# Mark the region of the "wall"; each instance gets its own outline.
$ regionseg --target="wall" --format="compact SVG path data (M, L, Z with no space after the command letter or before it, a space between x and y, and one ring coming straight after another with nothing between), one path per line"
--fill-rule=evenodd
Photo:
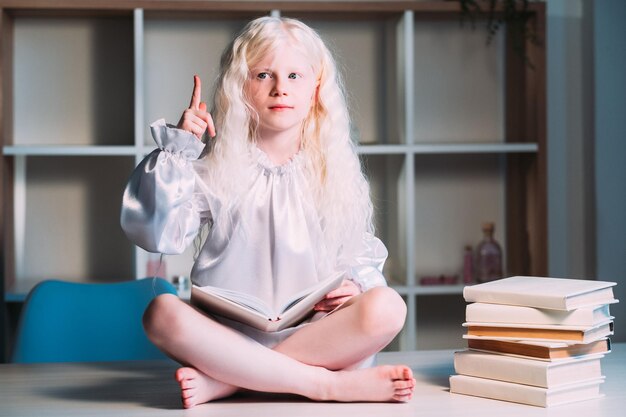
M625 46L626 34L626 3L622 0L604 0L594 2L595 88L595 174L596 204L597 278L604 280L617 281L616 295L622 302L612 307L612 313L616 318L616 334L613 341L626 341L626 163L626 50Z
M618 282L616 297L626 301L626 170L623 162L626 158L626 122L624 115L626 96L624 76L626 69L626 54L623 41L626 37L626 3L622 0L550 0L547 4L548 172L549 275L558 277L589 278ZM612 307L612 315L617 316L615 342L626 341L626 332L620 331L620 320L626 320L626 306L623 302Z
M593 97L588 90L593 80L593 66L586 63L593 62L592 49L586 40L589 30L590 18L585 15L586 9L582 0L555 0L547 2L547 57L548 161L548 200L549 272L551 276L564 277L589 278L595 274L595 244L593 204L593 158L589 158L589 148L593 147Z

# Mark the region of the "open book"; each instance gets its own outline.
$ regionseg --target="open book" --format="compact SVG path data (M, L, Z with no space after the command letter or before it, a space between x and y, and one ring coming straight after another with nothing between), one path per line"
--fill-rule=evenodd
M344 278L343 272L325 279L314 286L294 295L287 303L276 311L258 298L250 295L235 291L223 289L211 286L192 286L190 303L208 313L237 321L267 332L279 331L297 324L312 314L314 305L323 299L326 294L340 286Z

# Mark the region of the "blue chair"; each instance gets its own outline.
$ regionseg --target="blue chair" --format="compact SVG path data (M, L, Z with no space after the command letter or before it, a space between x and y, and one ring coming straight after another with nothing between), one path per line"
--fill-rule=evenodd
M157 295L165 293L177 294L173 285L161 278L145 278L140 280L104 284L76 283L53 280L44 281L35 286L28 295L23 308L17 329L12 362L17 363L48 362L74 362L161 359L166 357L148 339L144 332L142 324L142 316L149 302Z

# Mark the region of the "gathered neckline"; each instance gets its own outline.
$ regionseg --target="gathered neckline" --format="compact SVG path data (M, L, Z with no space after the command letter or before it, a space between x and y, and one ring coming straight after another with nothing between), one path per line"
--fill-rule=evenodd
M259 167L263 169L267 173L271 173L279 175L282 175L293 170L297 166L302 158L303 151L301 149L289 158L288 160L281 164L276 164L270 159L268 154L257 146L253 145L252 149L253 155Z

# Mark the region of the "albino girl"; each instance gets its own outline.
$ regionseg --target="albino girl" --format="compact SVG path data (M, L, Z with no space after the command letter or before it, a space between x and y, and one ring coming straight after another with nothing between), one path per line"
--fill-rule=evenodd
M159 120L150 127L159 148L146 157L133 173L124 194L121 223L130 240L152 253L181 254L193 241L201 242L201 230L209 229L190 274L195 285L211 285L249 293L277 306L290 296L336 273L344 273L344 283L316 305L311 320L279 332L263 332L227 319L207 316L171 294L159 296L149 306L143 319L147 335L159 348L183 365L176 374L185 408L232 395L241 389L266 392L299 394L314 400L407 402L412 396L415 384L411 369L404 365L371 367L372 358L402 329L407 309L401 297L387 285L381 271L388 251L373 234L371 199L350 134L350 124L345 98L333 58L318 35L300 21L284 18L264 17L250 22L224 53L211 116L201 98L201 81L196 75L191 101L176 127ZM207 131L212 138L206 146L201 140Z

